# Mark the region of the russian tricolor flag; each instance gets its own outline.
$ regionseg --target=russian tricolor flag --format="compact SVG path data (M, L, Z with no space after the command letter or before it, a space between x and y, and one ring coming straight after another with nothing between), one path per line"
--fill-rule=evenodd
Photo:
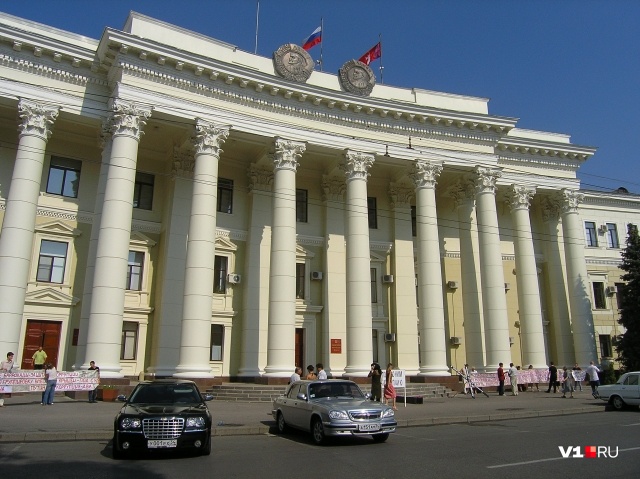
M302 46L303 50L308 50L322 41L322 26L318 26L313 32L310 36L303 41Z

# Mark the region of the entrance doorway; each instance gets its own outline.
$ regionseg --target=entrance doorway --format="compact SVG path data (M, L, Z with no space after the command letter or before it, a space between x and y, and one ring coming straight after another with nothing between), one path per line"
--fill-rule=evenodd
M304 357L304 328L295 328L295 366L298 366L305 370Z
M33 369L33 361L32 357L41 345L47 356L47 361L58 367L58 356L62 323L55 321L28 320L21 364L21 369Z

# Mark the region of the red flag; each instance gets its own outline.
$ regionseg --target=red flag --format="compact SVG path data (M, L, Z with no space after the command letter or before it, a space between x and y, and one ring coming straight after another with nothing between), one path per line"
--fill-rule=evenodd
M373 47L358 60L367 65L368 65L373 61L381 57L381 42L379 42Z

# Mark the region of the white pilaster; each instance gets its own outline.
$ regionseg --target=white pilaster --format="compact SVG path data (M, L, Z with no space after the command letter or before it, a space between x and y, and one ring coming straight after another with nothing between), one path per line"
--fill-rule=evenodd
M295 367L295 327L296 299L295 294L296 276L296 172L298 161L306 149L306 144L276 137L275 141L274 172L273 220L271 247L269 299L269 320L267 362L264 375L272 377L285 377L290 376Z
M496 193L496 183L501 174L499 170L477 167L478 178L476 186L477 218L479 235L480 259L485 327L486 355L486 369L491 371L497 369L499 363L509 364L511 357L507 311L504 284L504 275L495 197Z
M209 363L210 359L211 323L214 274L217 201L218 167L221 150L220 146L228 137L229 127L221 127L199 119L196 124L195 151L195 163L193 179L193 190L187 247L186 265L184 279L184 293L180 350L180 361L176 369L175 377L207 378L213 376Z
M546 357L539 287L529 212L531 199L535 193L535 189L522 186L513 185L509 192L509 202L514 223L515 235L514 243L515 247L516 278L517 284L519 308L519 316L523 366L532 365L536 368L544 368L546 364Z
M88 324L87 345L84 364L92 360L100 365L102 377L122 377L120 362L120 353L125 295L125 285L131 229L132 209L138 147L143 128L152 110L117 98L112 104L111 124L112 144L107 175L102 213L100 218L90 313Z
M367 195L367 183L368 171L374 161L373 155L355 151L346 150L343 166L347 179L346 224L346 274L347 308L347 364L345 368L345 376L367 376L373 356L372 341L372 316L370 272L370 252Z
M589 284L584 253L584 230L578 214L578 205L584 200L584 195L575 191L564 189L562 193L564 201L562 220L564 237L569 297L575 356L575 361L584 366L588 365L590 361L597 361L597 354L595 342L595 333L591 308L588 291Z
M416 190L416 228L417 232L418 284L420 332L420 350L421 354L420 375L427 376L441 376L450 374L447 360L441 258L439 244L435 190L437 179L442 170L442 166L431 162L418 160L413 171L410 175L414 182Z
M18 112L22 121L19 127L19 141L0 237L0 305L0 351L13 351L16 355L16 360L21 360L18 350L25 298L32 252L38 198L40 193L40 185L47 142L51 134L51 128L58 115L59 108L22 99L18 103Z

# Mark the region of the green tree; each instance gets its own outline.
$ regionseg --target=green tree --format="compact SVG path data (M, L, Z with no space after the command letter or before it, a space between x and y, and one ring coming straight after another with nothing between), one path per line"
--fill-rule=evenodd
M622 364L623 368L628 371L640 370L640 239L637 226L629 224L627 230L627 246L622 252L622 263L620 267L625 273L620 277L625 283L620 299L621 308L619 322L627 331L618 337L617 347L618 359Z

